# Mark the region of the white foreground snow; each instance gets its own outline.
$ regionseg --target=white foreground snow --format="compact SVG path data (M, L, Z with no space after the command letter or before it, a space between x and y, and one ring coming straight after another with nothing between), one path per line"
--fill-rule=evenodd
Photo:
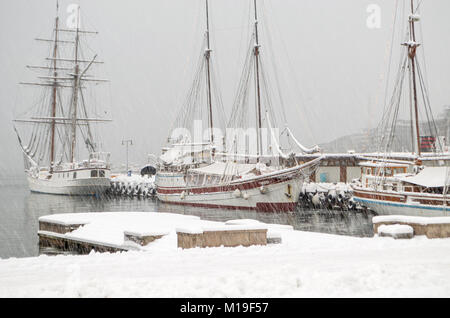
M397 240L387 237L359 238L297 231L285 226L267 225L269 231L274 231L282 237L282 244L235 248L177 249L176 227L231 226L218 222L202 221L195 217L160 213L97 213L91 214L67 214L54 216L63 222L71 219L91 223L69 235L98 240L106 240L118 245L123 244L123 230L136 231L168 231L169 235L151 243L145 250L111 254L92 253L85 256L42 256L30 258L0 260L0 297L450 297L450 239L429 239L420 236L409 240ZM245 220L239 224L252 224L251 220Z
M385 234L389 234L393 235L398 234L412 234L414 233L414 229L410 226L408 225L395 224L391 225L382 225L378 227L378 234L384 233Z

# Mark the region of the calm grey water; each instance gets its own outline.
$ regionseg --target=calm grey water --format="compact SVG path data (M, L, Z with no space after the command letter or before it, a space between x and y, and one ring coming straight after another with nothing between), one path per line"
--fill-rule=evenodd
M187 207L164 204L154 199L144 199L121 197L106 198L84 197L72 197L31 193L28 189L26 180L23 175L12 177L0 177L0 258L39 256L38 239L37 235L38 227L38 218L45 215L61 213L132 211L166 212L195 215L207 220L222 221L246 218L257 219L263 222L292 225L297 230L311 231L344 235L361 236L372 236L372 215L353 212L346 212L321 210L307 211L301 210L289 213L266 213L249 211L210 209Z

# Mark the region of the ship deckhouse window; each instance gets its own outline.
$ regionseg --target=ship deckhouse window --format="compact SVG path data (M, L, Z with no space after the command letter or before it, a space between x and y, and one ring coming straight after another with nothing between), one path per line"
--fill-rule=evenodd
M105 171L103 170L99 170L99 177L105 177Z
M91 170L91 177L94 178L98 176L98 171L96 170Z
M77 177L77 172L74 172L73 175L73 179L76 179Z
M200 175L199 178L198 184L201 185L203 185L205 175L204 177L204 175Z
M198 180L199 176L197 174L193 174L191 175L190 184L194 185L198 185Z

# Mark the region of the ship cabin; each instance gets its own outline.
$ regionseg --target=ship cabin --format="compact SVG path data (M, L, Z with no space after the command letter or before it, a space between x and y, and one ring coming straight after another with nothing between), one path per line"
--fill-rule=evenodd
M174 144L170 147L162 148L162 153L159 160L158 170L166 172L183 172L191 168L197 168L211 163L214 150L210 143L185 143L181 144Z
M89 153L89 160L84 160L78 163L62 163L54 165L50 169L47 167L40 167L38 175L40 179L44 179L51 180L49 179L68 180L96 178L110 178L110 153L101 152Z
M371 161L366 162L362 162L359 164L361 167L361 181L362 187L374 190L399 191L403 191L402 182L397 178L399 177L408 175L408 169L410 166L409 164L389 162Z
M439 194L448 193L450 185L450 167L445 166L437 167L430 167L416 166L412 164L406 164L386 162L364 162L360 163L361 169L361 181L362 187L373 190L380 191L409 192L422 193ZM410 169L413 170L413 173L407 171Z
M185 177L187 186L192 187L202 187L222 184L226 184L237 179L254 177L255 176L261 175L261 171L258 169L256 164L243 164L219 162L214 162L213 164L198 168L189 169Z

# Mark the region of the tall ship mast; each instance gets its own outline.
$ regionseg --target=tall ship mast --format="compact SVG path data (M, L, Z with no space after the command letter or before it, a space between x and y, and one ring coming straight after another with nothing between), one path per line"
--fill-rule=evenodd
M380 144L383 149L377 159L361 163L362 176L360 181L352 185L354 192L354 199L379 214L394 214L420 216L450 216L450 209L448 199L450 180L450 172L449 161L443 153L443 145L438 144L436 125L433 118L428 91L418 58L418 49L421 45L417 40L416 24L420 22L421 18L414 0L410 0L410 13L408 17L406 41L401 44L406 48L403 52L391 99L383 115L381 131L385 132ZM396 126L402 103L409 106L411 129L411 161L397 161L388 159L393 142L397 134ZM428 136L421 136L419 117L420 110L426 115ZM424 140L433 141L432 154L424 154ZM435 166L423 165L429 155L434 157L439 164ZM406 83L410 84L408 94L403 93Z
M178 114L170 130L170 135L167 139L168 143L167 147L164 147L158 163L162 169L169 170L183 171L192 166L196 167L209 164L213 161L217 148L222 148L224 143L223 136L215 135L215 129L225 129L225 115L219 89L216 85L211 40L210 24L209 1L205 0L205 31L201 48L194 73L194 77L189 88L184 102L179 109ZM203 128L207 128L207 133L203 134Z
M35 39L50 46L51 56L46 58L47 65L27 65L27 68L38 73L37 82L23 82L19 84L40 89L40 99L32 102L33 106L14 120L14 127L24 156L25 170L31 191L40 193L78 195L95 195L104 193L110 186L110 176L109 153L99 151L101 145L95 136L94 123L105 123L111 120L97 117L94 113L95 105L88 103L89 84L97 84L109 81L94 77L91 73L93 66L104 63L97 60L97 55L84 59L84 51L82 45L82 37L90 35L96 35L97 32L80 29L80 10L78 6L76 27L72 28L62 28L60 24L59 7L57 2L53 34L50 39ZM20 130L16 128L16 124L23 126ZM82 156L86 156L86 160L81 160Z
M173 204L218 208L254 210L271 212L284 211L291 211L295 209L303 183L318 167L321 157L305 163L297 161L294 152L286 153L277 142L277 137L271 119L278 109L273 108L269 99L268 78L262 67L260 43L259 38L257 1L253 0L254 16L254 26L238 89L233 106L232 113L227 125L227 134L224 152L214 152L209 163L198 165L193 160L191 165L180 165L178 169L172 169L166 164L160 164L156 178L157 194L160 201ZM312 153L318 151L318 147L309 149L300 145L286 125L287 132L304 152ZM249 100L252 82L254 85L255 106L253 112ZM275 145L265 143L268 131ZM254 132L255 140L249 138L245 132ZM271 148L276 154L268 153L264 146ZM251 153L249 148L256 145L256 153ZM265 135L262 128L267 128ZM205 5L208 11L208 0ZM230 129L232 135L227 135ZM263 127L264 122L267 127Z

